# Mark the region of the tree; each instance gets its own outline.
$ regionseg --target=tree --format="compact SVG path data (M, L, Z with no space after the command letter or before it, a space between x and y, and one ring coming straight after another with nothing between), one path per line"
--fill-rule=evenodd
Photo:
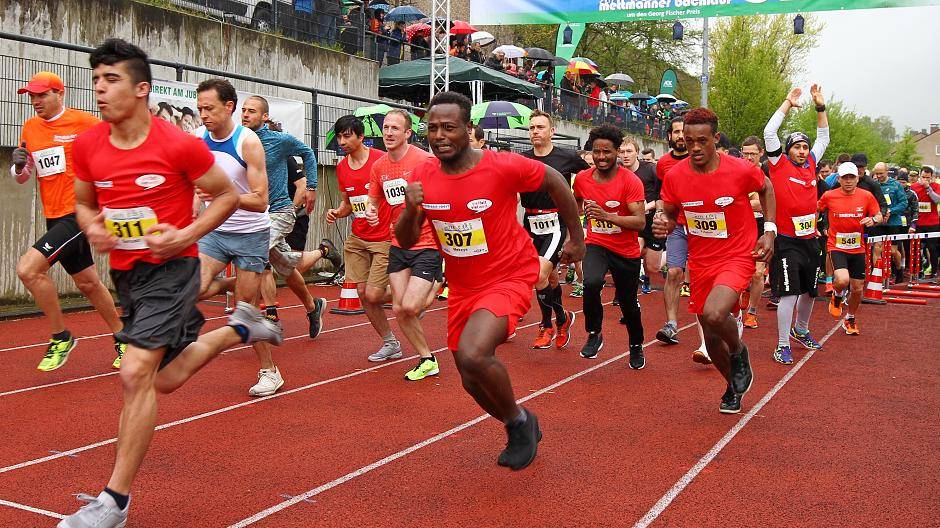
M792 86L792 79L802 71L807 54L815 45L817 36L824 28L810 15L806 16L806 34L794 36L789 15L736 17L720 19L712 36L709 106L720 116L722 129L735 144L741 142L746 136L760 134L769 118Z
M893 151L891 155L891 161L901 167L906 167L909 169L917 169L923 164L923 159L917 151L917 147L913 130L907 129L900 140L895 143Z
M880 130L872 125L872 120L867 116L862 116L849 109L840 101L828 101L826 105L830 131L830 141L826 157L833 160L839 153L864 153L868 156L871 166L880 161L887 161L892 147L892 142L885 140ZM817 125L817 115L814 106L810 103L791 115L784 126L786 132L801 131L814 137Z

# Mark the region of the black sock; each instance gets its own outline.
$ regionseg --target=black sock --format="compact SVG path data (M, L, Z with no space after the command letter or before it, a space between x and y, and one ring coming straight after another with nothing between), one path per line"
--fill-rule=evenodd
M544 328L552 328L552 300L554 293L552 288L549 286L545 288L537 291L537 298L542 316L541 323Z
M120 494L107 487L103 490L112 497L115 501L119 509L122 510L126 509L129 501L129 496L127 495Z
M249 336L248 330L246 326L239 324L234 325L230 325L237 333L241 339L242 343L247 343Z
M561 286L557 285L553 290L552 307L554 311L557 323L559 327L567 322L567 315L562 303L563 293Z
M58 340L61 341L67 341L69 340L71 336L70 331L67 329L63 331L55 334L52 334L52 339Z

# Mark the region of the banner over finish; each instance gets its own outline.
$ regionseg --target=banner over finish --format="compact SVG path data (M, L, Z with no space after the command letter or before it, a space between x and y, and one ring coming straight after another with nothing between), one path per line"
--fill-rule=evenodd
M470 23L484 25L525 24L564 24L570 22L620 22L636 20L674 20L678 18L688 18L825 11L852 9L890 8L940 5L940 0L568 0L561 2L554 0L471 0Z

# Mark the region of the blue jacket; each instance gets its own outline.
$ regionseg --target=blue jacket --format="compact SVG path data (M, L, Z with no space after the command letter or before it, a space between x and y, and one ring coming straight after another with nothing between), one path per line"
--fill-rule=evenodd
M905 190L899 182L894 178L889 177L881 186L886 203L887 202L890 215L885 225L890 226L902 226L902 218L907 210L908 205L908 201Z
M259 129L255 131L262 143L265 153L266 166L269 185L269 205L271 211L277 211L293 207L288 185L287 156L299 156L303 158L307 189L316 189L318 180L317 171L317 163L314 151L308 146L290 134L270 130L266 124Z

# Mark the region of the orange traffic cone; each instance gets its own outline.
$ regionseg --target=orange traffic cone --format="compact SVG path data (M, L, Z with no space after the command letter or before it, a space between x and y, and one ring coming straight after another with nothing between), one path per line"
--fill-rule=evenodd
M863 297L863 302L867 304L884 304L887 302L883 300L884 281L884 276L883 272L885 255L883 253L882 258L879 262L873 262L866 281ZM874 259L866 258L866 262ZM870 256L867 252L866 257Z
M330 313L342 315L356 315L364 313L358 294L355 283L344 281L342 287L338 306L330 309Z

